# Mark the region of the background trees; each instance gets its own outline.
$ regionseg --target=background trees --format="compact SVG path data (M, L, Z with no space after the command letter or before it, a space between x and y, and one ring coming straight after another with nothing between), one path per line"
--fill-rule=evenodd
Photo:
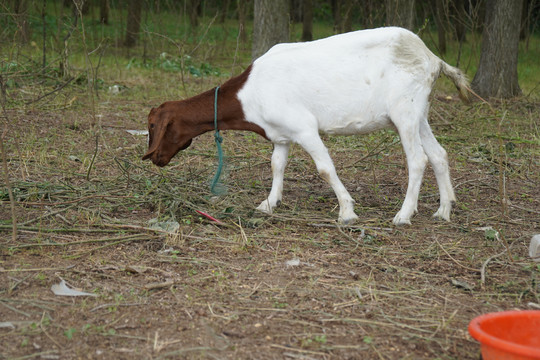
M506 0L488 0L486 4L486 11L482 41L482 48L479 66L473 81L472 86L480 96L486 97L507 98L519 95L521 91L518 81L517 65L521 18L522 14L522 1Z
M518 40L522 40L527 51L530 37L539 31L540 1L536 0L386 0L382 2L378 0L235 0L135 0L131 1L111 0L12 0L0 10L5 45L14 40L23 46L32 40L36 49L42 49L44 60L46 51L63 52L64 64L61 73L69 74L68 58L72 52L69 44L86 22L91 32L86 34L102 52L107 43L108 50L134 48L126 53L145 62L158 54L171 51L165 49L169 44L184 54L193 55L190 47L200 52L207 44L214 48L205 51L204 57L231 56L226 49L227 39L234 39L235 43L242 44L241 56L249 51L249 58L256 58L274 44L285 41L305 41L351 30L391 25L404 26L421 35L438 55L449 57L457 65L463 64L463 44L472 51L466 54L465 66L473 71L475 89L484 96L507 97L519 94L517 71ZM447 53L448 45L459 41L458 52ZM166 25L166 17L175 18L174 26ZM73 9L80 9L80 15Z
M289 40L289 2L286 0L254 0L253 39L252 58L256 59L274 45L281 42L285 42Z

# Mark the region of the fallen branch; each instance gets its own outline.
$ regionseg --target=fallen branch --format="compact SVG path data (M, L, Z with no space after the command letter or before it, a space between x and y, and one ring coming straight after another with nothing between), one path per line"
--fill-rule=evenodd
M34 247L39 247L50 246L54 247L57 246L62 247L62 246L66 247L68 246L85 244L92 243L98 243L109 242L118 241L116 242L123 241L121 242L128 241L132 241L137 240L140 238L147 237L147 234L136 234L134 235L124 236L113 238L94 239L90 240L84 240L72 242L64 243L45 243L27 244L23 244L15 246L10 247L11 250Z
M494 255L490 257L483 263L480 271L481 275L481 288L483 289L485 285L485 273L487 266L488 265L490 261L503 255L509 250L505 249L504 251L498 254Z

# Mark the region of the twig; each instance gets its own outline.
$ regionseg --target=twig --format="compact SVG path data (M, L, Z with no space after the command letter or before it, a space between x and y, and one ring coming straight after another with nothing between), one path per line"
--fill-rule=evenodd
M68 210L71 208L72 208L77 204L74 204L67 207L53 212L49 212L36 218L29 220L20 224L22 226L24 226L43 219L45 218L59 214Z
M88 168L86 176L86 180L89 181L90 173L92 169L98 152L99 146L99 136L100 135L96 134L95 145L95 150L90 164Z
M476 272L477 273L481 272L480 270L476 269L463 265L449 254L446 250L439 242L435 237L435 240L436 242L446 255L455 263L459 266L470 271Z
M484 288L485 284L485 273L487 266L490 261L503 255L508 251L509 251L509 249L505 249L504 251L498 254L494 255L490 257L482 264L480 272L481 274L481 288Z
M0 273L15 272L34 272L55 271L65 271L70 269L74 267L76 265L72 265L64 268L25 268L5 269L0 269Z
M48 228L34 227L30 227L24 226L26 227L19 227L18 230L23 231L43 233L108 233L115 232L118 230L98 229L93 229L85 228L87 229L79 228ZM12 226L8 225L0 224L0 230L9 228Z
M2 110L4 117L4 128L0 137L0 149L2 160L2 164L4 175L4 179L8 190L8 194L10 202L12 222L12 240L15 242L17 238L17 222L15 210L15 202L9 177L7 161L4 144L4 140L7 134L8 128L8 118L5 106L6 95L5 90L5 86L3 78L0 73L0 99Z
M122 243L134 241L143 239L147 235L145 234L141 234L137 235L131 236L118 241L112 242L105 245L100 246L96 248L93 248L75 255L69 257L75 259L87 254L88 254L101 249L112 246ZM110 239L107 241L112 241L115 239ZM102 241L105 242L106 240Z
M26 102L26 105L29 105L37 102L61 90L65 87L75 79L75 77L71 77L61 85L56 88L53 90L41 96L34 100L29 100L31 101Z
M111 306L140 306L148 304L146 303L127 303L123 304L113 303L105 303L107 304L102 304L91 309L90 312L93 312L102 308L105 308Z
M43 312L42 318L40 322L40 327L44 334L55 344L61 349L65 348L61 345L48 334L43 325L43 322L46 312Z
M23 244L16 246L10 247L10 249L17 249L33 247L53 246L68 246L85 244L90 243L98 243L118 241L132 241L137 240L140 238L147 237L147 234L138 234L134 235L124 236L113 238L106 238L100 239L84 240L66 243L45 243L27 244Z
M7 304L2 301L0 301L0 304L11 310L24 316L29 318L31 315L23 311L13 307Z

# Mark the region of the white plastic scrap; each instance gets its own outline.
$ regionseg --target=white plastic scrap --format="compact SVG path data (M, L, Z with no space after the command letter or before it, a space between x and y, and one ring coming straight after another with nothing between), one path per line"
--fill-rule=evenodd
M301 262L298 258L294 258L286 261L285 264L287 268L290 267L294 267L302 265L303 266L308 266L312 267L315 265L305 262Z
M536 262L540 262L540 234L537 234L532 237L529 248L529 256Z
M62 296L97 296L96 294L84 292L69 288L66 283L65 280L61 279L61 283L52 285L51 290L55 295Z
M174 234L179 230L180 226L180 225L176 220L159 221L157 217L148 221L149 227L152 229L169 233Z
M293 258L295 259L287 260L285 263L287 267L292 267L301 265L300 264L300 260L297 258Z
M136 136L144 136L148 135L148 130L125 130L130 134Z

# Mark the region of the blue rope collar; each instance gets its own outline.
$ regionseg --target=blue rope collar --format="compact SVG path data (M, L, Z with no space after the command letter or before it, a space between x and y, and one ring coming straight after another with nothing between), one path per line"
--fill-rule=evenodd
M218 128L217 121L218 105L217 107L219 86L217 86L215 90L214 103L214 123L215 131L214 136L216 144L218 156L218 167L215 175L212 181L210 189L212 193L217 194L215 187L218 183L220 178L223 166L223 153L222 149L221 144L223 140L222 136L221 136Z

